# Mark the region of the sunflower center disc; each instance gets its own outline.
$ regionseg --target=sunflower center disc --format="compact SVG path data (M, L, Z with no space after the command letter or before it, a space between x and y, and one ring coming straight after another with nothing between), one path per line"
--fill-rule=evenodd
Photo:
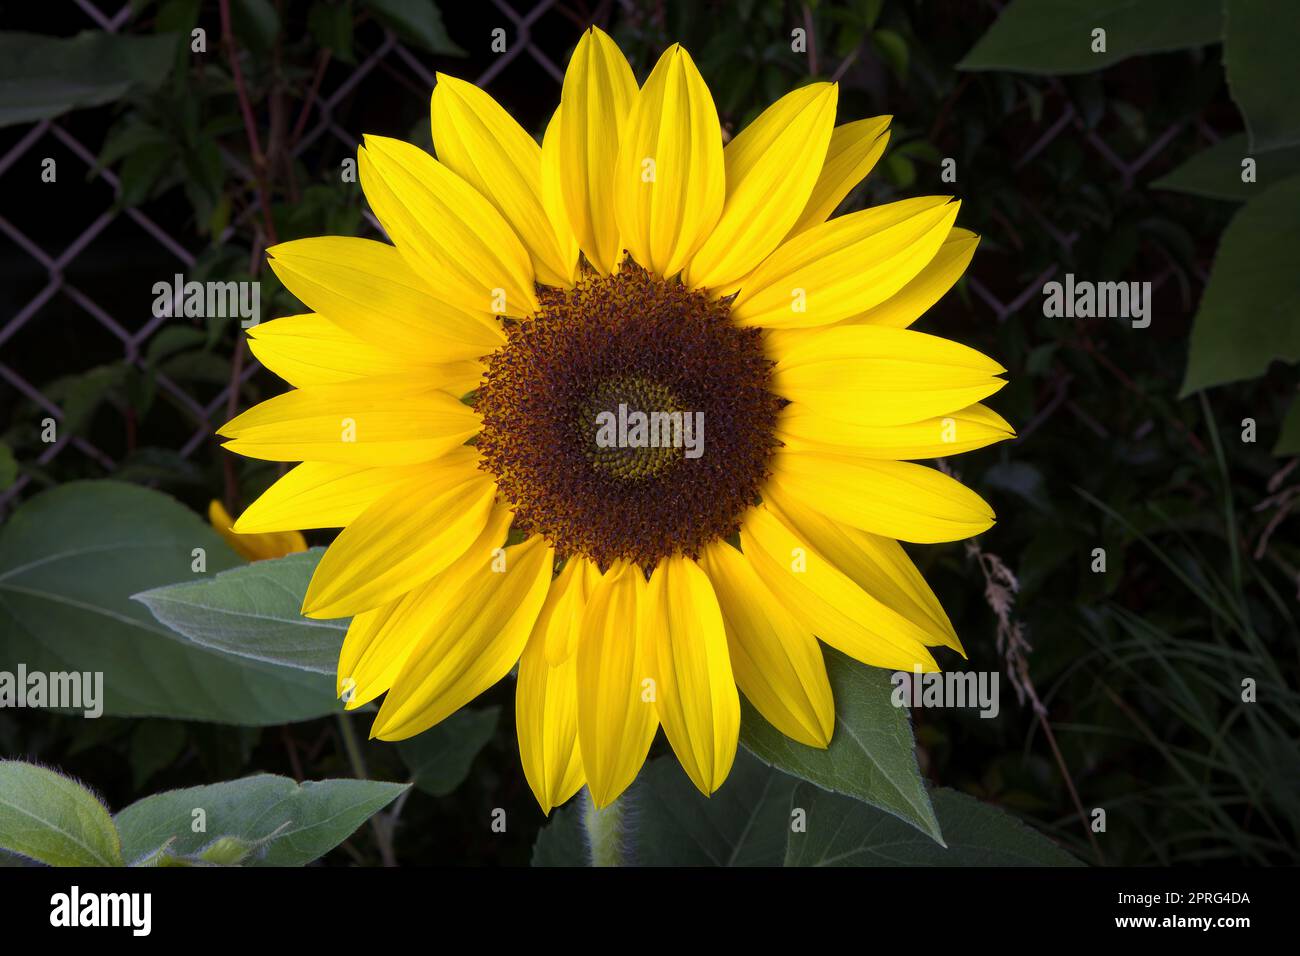
M517 530L544 535L562 556L581 553L606 568L617 558L632 560L648 570L671 553L697 556L707 542L734 534L745 510L757 502L775 440L773 430L782 401L768 389L772 364L764 354L759 331L732 323L727 304L653 276L628 260L613 277L585 272L572 290L541 288L539 313L509 328L507 343L492 354L474 405L484 421L478 444L484 463L514 511Z
M643 378L626 377L599 384L579 414L578 427L592 436L588 455L598 469L626 479L641 480L664 474L682 457L685 444L684 425L691 425L692 452L703 444L696 439L695 425L697 417L681 407L680 403L666 387ZM637 411L646 414L644 423L637 415ZM639 430L643 423L646 429L643 435Z

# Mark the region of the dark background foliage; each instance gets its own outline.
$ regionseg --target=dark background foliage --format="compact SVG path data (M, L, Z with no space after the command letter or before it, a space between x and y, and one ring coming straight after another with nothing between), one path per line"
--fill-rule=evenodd
M975 543L911 548L962 636L973 668L1003 673L1002 715L916 710L914 718L926 776L1021 814L1088 861L1114 864L1294 861L1300 818L1300 703L1297 699L1297 565L1294 460L1273 453L1297 382L1295 367L1275 362L1265 375L1182 396L1191 328L1235 202L1152 187L1208 147L1244 132L1217 44L1134 56L1097 71L1064 75L958 68L1004 5L960 0L554 3L527 3L441 3L441 20L428 17L433 4L235 0L231 35L224 39L217 2L89 0L5 7L3 29L59 36L107 28L137 36L170 35L117 96L42 125L16 121L0 129L0 486L5 510L58 483L109 476L162 489L199 511L215 496L237 511L276 477L276 467L223 454L210 433L227 416L283 389L246 355L233 322L151 319L152 285L171 276L261 279L264 318L300 311L261 263L265 244L319 234L374 234L357 185L340 181L340 165L367 131L429 143L428 95L434 69L481 82L529 129L539 134L559 97L557 73L587 23L610 29L642 78L668 43L683 42L710 83L726 130L737 131L771 100L815 76L840 81L840 122L889 112L895 119L888 153L847 209L923 193L952 193L964 200L959 223L984 237L967 276L917 327L973 345L1006 365L1011 384L990 403L1019 429L1018 439L948 463L995 506L1000 522ZM392 745L349 742L334 719L253 729L159 720L0 713L0 755L36 758L93 782L116 808L143 794L266 770L307 779L365 773L394 781L411 775ZM366 827L325 862L379 862L393 845L399 863L525 863L543 818L524 783L514 742L512 684L507 680L474 706L495 729L452 794L412 793L393 840ZM1083 279L1153 282L1153 322L1143 330L1118 320L1045 318L1042 283L1071 272ZM1242 308L1229 332L1247 340L1294 334L1294 311L1273 328ZM235 44L259 140L250 146L229 65ZM39 440L44 417L55 416L66 438L52 449ZM185 38L195 26L207 30L207 53L192 53ZM39 181L41 158L57 160L57 184ZM1258 703L1242 704L1242 679L1258 681ZM488 826L498 806L513 822L503 835ZM807 30L808 52L791 52L793 29ZM956 183L940 181L942 159L956 160ZM509 53L492 51L492 30L505 29ZM1096 807L1106 810L1105 833L1089 829ZM1105 548L1106 571L1094 571L1094 548ZM1294 222L1289 234L1292 282L1296 269Z

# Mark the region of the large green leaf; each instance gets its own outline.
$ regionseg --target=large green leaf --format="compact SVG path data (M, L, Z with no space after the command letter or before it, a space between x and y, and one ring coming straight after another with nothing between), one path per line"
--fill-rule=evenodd
M153 88L165 79L171 67L177 39L171 35L139 37L88 30L68 39L20 32L0 32L0 126L53 118L71 110L114 102L134 88Z
M300 784L289 778L264 774L227 782L161 793L141 799L115 816L125 858L134 863L154 856L165 847L166 855L210 859L212 850L255 848L242 863L259 866L301 866L313 861L349 837L363 823L397 797L409 785L364 780L334 779Z
M1226 138L1196 154L1167 175L1151 183L1152 188L1164 189L1217 199L1245 202L1258 196L1269 187L1300 171L1300 147L1257 153L1251 151L1245 133ZM1248 158L1255 159L1256 182L1242 182L1242 161Z
M323 675L235 657L194 644L159 624L144 606L129 596L167 583L194 578L192 549L205 549L207 575L238 565L240 559L194 514L164 494L114 481L68 483L25 502L0 530L0 660L25 662L29 671L87 671L104 673L104 713L129 716L160 716L252 725L274 724L310 718L339 710L331 679Z
M859 802L801 783L793 794L792 807L805 813L805 830L791 833L785 863L790 866L1077 866L1079 861L1015 818L994 807L955 791L942 789L933 792L933 802L947 842L946 848L937 845L894 818Z
M707 799L695 786L672 755L656 759L645 766L630 798L636 826L635 858L642 865L739 866L782 866L790 825L791 796L799 780L773 770L741 750L724 785Z
M0 761L0 847L52 866L122 866L123 857L117 831L107 810L95 795L75 781L46 768L17 761Z
M1300 144L1300 101L1294 92L1297 69L1297 41L1300 37L1300 6L1293 0L1224 0L1225 21L1224 36L1225 69L1231 95L1243 114L1253 149L1264 150Z
M399 754L411 771L416 787L435 796L444 796L454 791L467 777L473 760L491 738L499 721L500 707L493 706L480 710L463 709L421 734L396 744Z
M1197 47L1220 42L1222 31L1220 0L1012 0L957 67L966 70L1002 70L1051 75L1093 72L1135 55ZM1106 30L1106 52L1092 52L1092 31L1098 28Z
M892 706L889 672L860 664L830 648L825 648L827 668L835 699L836 725L830 746L824 751L795 742L768 724L742 696L741 743L763 761L783 771L828 789L872 804L913 825L939 842L943 839L918 768L908 710Z
M325 674L334 675L348 622L344 620L317 621L300 615L301 603L323 548L271 560L265 560L223 571L215 576L156 588L134 595L161 623L198 644L233 655Z
M1300 271L1297 267L1296 249L1300 247L1300 176L1294 176L1267 189L1238 210L1222 236L1209 279L1194 320L1187 367L1180 398L1207 387L1262 375L1273 360L1300 361L1300 322L1295 321L1300 308Z

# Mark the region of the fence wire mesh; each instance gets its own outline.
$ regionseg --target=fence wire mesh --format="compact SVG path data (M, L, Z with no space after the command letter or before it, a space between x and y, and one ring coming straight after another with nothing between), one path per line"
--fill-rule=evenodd
M19 332L51 318L51 305L59 296L73 304L82 321L108 333L120 344L121 360L143 370L147 345L169 319L150 315L143 321L114 314L67 277L70 267L113 222L125 216L156 242L183 271L196 265L196 253L187 246L195 237L174 234L144 207L115 208L122 186L115 173L97 164L96 149L70 132L63 119L35 122L0 158L0 178L23 162L33 162L41 147L54 140L79 160L87 176L108 186L105 207L77 231L74 220L56 252L48 251L6 216L0 214L0 232L43 273L44 285L12 315L0 318L0 399L5 389L23 396L61 424L66 410L6 358L5 347ZM350 73L328 91L313 86L309 93L310 122L291 152L299 158L329 137L351 153L367 130L347 127L336 117L341 103L378 69L395 74L417 87L430 90L436 79L425 58L386 29L379 44L358 58ZM511 37L506 49L473 79L487 90L510 83L513 69L523 60L533 62L553 83L556 98L563 78L560 65L581 28L561 12L556 0L545 0L523 7L500 0L490 0ZM1057 116L1040 122L1041 134L1014 164L1016 170L1029 165L1061 136L1080 136L1125 189L1133 189L1141 172L1189 126L1182 121L1152 136L1148 145L1130 159L1122 156L1067 103ZM155 382L192 418L193 432L178 450L187 459L214 436L233 388L239 388L261 369L251 357L236 379L202 402L165 374L155 372ZM1061 266L1053 263L1022 286L1001 288L982 277L978 255L966 279L974 298L1000 323L1028 306ZM35 458L41 468L72 448L108 475L119 463L85 436L58 429L58 437ZM69 27L121 32L132 16L129 1L108 13L92 0L73 0L83 22ZM563 24L564 47L547 50L534 41L534 30L547 17ZM1063 257L1069 254L1078 232L1064 232L1037 212L1035 225L1051 238ZM234 155L223 150L223 162L242 177L254 199L257 187L250 169ZM26 473L0 495L0 515L9 508L32 480ZM1034 430L1062 403L1052 401L1021 434ZM1197 119L1194 131L1205 141L1219 138L1204 120ZM859 54L854 50L831 75L841 75ZM1171 276L1173 266L1152 280L1157 289ZM381 234L377 221L367 212L368 229ZM227 226L224 240L235 228Z

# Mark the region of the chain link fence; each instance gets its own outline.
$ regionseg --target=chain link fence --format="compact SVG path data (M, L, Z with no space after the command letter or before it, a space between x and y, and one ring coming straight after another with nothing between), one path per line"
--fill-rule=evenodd
M147 345L169 318L152 316L132 332L133 323L113 314L67 278L68 267L120 216L128 217L172 257L181 271L193 267L197 257L187 244L195 237L174 235L149 213L149 207L116 209L111 203L78 232L70 231L56 252L47 251L6 217L0 214L0 233L44 273L44 286L12 315L0 317L0 392L10 389L34 403L56 422L63 422L66 411L6 359L5 346L19 331L49 319L52 302L60 296L72 303L84 323L100 327L120 343L122 360L143 370ZM526 58L554 81L557 100L564 56L579 36L579 26L559 11L556 0L542 0L523 9L504 0L491 0L511 39L506 48L474 81L486 88L509 84L513 67ZM357 62L351 73L329 92L314 86L309 95L311 122L292 150L296 159L331 137L351 153L367 130L345 128L335 116L341 102L379 68L403 74L409 82L428 90L436 81L423 56L414 52L388 30L380 44ZM1130 159L1121 156L1067 104L1054 119L1041 123L1041 136L1016 160L1015 169L1024 168L1061 136L1080 135L1125 190L1135 188L1138 175L1188 127L1180 122L1152 137L1145 149ZM96 145L81 142L60 119L35 122L0 159L0 177L23 161L34 162L38 150L52 138L78 158L90 178L102 180L118 196L122 186L113 171L96 167ZM192 418L194 431L178 450L184 459L194 455L222 421L230 395L261 368L251 357L236 379L204 403L163 374L156 374L157 385ZM1021 288L993 288L982 277L978 255L966 280L974 297L999 323L1031 304L1060 267L1052 264ZM57 436L34 461L43 467L70 449L90 459L105 474L112 474L118 462L87 438L58 428ZM129 1L108 14L92 0L73 0L83 23L68 23L69 29L123 30L132 15ZM534 29L545 17L562 20L568 41L562 49L543 50L533 39ZM1035 226L1051 237L1063 256L1068 254L1078 233L1064 232L1039 214ZM223 151L223 161L241 177L255 200L256 186L252 172L235 155ZM0 495L0 515L9 508L32 479L25 474ZM1050 401L1020 434L1029 435L1062 403ZM1199 136L1212 142L1219 137L1202 119L1194 121ZM831 75L841 75L859 54L854 50ZM1173 273L1173 265L1152 280L1158 289ZM366 212L369 228L378 234L379 224ZM232 234L235 226L227 226L222 242Z

